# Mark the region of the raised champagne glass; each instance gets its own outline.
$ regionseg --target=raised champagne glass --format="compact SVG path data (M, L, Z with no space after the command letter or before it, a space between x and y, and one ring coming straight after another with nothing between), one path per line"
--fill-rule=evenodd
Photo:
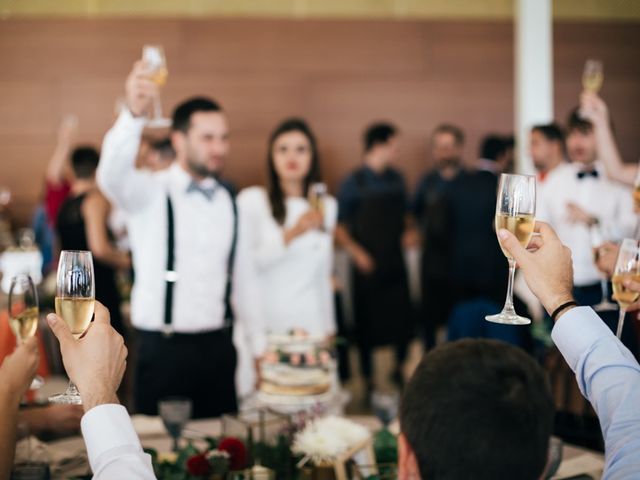
M604 78L603 73L603 65L600 60L588 59L585 63L583 72L582 81L583 89L594 93L598 93L602 86Z
M590 226L590 238L593 252L594 262L597 264L599 257L599 249L605 242L611 238L610 232L600 224L598 223ZM609 298L608 279L606 275L601 275L601 283L602 299L598 304L593 306L595 311L607 311L616 310L617 308L616 304L611 302Z
M19 345L36 334L39 318L39 309L37 289L31 277L26 274L20 274L12 278L9 292L8 301L9 325L16 338L18 345ZM30 387L33 390L41 388L44 384L42 376L36 375L33 380Z
M327 194L327 188L326 184L318 182L319 183L312 183L309 188L308 198L311 208L316 210L324 216L325 212L325 198ZM321 227L321 230L325 229Z
M61 317L69 327L73 336L77 339L81 337L89 327L94 312L95 300L95 287L93 262L91 251L74 251L66 250L61 252L57 273L57 288L55 300L55 307L57 315ZM76 386L70 381L67 390L63 393L50 397L49 401L53 403L68 404L83 404Z
M636 282L640 282L640 246L638 240L632 239L624 239L620 247L612 279L614 297L620 306L619 317L616 334L618 338L621 338L625 315L627 310L630 305L637 301L640 296L640 292L628 288L623 284L627 280L631 280Z
M516 236L522 246L526 248L533 234L535 222L536 188L535 176L512 174L501 174L497 197L495 224L496 234L501 229L506 229ZM513 287L516 264L515 259L501 246L503 253L508 258L509 268L508 286L505 304L501 313L485 316L486 320L496 323L516 325L523 325L532 323L530 319L517 315L513 303Z
M142 58L148 69L147 73L150 79L157 85L159 89L165 85L168 75L168 69L165 54L162 46L158 45L144 45L143 50ZM153 128L168 128L171 124L171 119L163 117L162 108L159 90L158 93L154 98L154 117L148 121L147 126Z

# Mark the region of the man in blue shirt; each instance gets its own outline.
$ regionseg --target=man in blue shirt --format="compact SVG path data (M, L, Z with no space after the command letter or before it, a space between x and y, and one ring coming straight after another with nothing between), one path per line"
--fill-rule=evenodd
M399 443L399 478L462 479L518 478L536 480L543 477L547 445L551 430L552 404L541 369L515 348L501 343L484 340L467 340L443 346L426 355L406 389L400 417L402 432ZM605 460L604 479L639 479L640 468L640 366L631 353L613 334L591 308L577 306L572 297L573 275L570 250L562 245L552 228L542 222L536 222L536 230L540 235L533 238L527 251L506 229L498 232L502 246L511 253L522 270L528 285L555 321L552 337L569 365L575 373L581 391L597 411L605 442Z

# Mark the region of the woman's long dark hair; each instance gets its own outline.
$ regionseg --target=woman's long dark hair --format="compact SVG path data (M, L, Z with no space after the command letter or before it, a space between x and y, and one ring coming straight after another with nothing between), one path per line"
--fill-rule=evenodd
M272 213L278 224L283 225L286 217L286 209L283 192L278 174L275 168L273 156L273 146L277 138L283 134L296 131L301 133L306 136L309 142L311 151L311 164L308 172L303 181L303 194L307 197L309 186L313 183L321 181L318 152L315 137L308 125L303 119L297 118L290 118L285 120L274 130L269 139L267 159L268 167L268 192Z

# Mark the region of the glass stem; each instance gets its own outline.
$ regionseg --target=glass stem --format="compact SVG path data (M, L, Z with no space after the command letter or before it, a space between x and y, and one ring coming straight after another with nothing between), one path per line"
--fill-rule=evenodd
M178 438L179 437L175 436L173 438L173 452L178 452L179 447L178 442Z
M79 396L79 392L77 389L77 388L74 383L70 381L66 391L65 394L65 395L70 396Z
M626 309L620 308L619 314L619 318L617 328L616 335L618 339L621 339L625 316L626 316Z
M601 303L607 302L609 301L608 294L608 280L603 278L601 280L602 298Z
M154 98L154 116L157 120L162 118L162 109L160 96L159 91L158 93Z
M511 258L508 258L509 266L509 270L508 285L505 303L503 310L503 312L514 312L513 299L513 288L516 263L515 259Z

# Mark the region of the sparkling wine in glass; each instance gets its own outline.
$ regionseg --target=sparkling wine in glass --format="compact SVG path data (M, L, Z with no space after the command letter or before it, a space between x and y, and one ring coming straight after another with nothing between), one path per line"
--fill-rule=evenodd
M173 451L178 451L178 441L181 435L182 430L187 422L191 417L192 409L192 402L189 398L181 397L169 397L159 401L158 408L160 416L169 434L173 439Z
M640 245L637 239L624 239L620 247L612 279L614 297L620 306L619 317L616 334L619 339L621 336L626 312L629 306L638 300L640 296L640 292L628 288L623 284L627 280L631 280L636 282L640 282Z
M593 251L594 261L597 265L599 253L599 249L606 241L610 239L610 235L607 235L608 232L599 224L595 224L590 227L590 238ZM612 303L609 299L608 279L605 275L601 275L601 281L602 299L598 304L593 306L594 310L599 311L609 311L617 309L616 304Z
M325 211L325 200L327 193L327 188L326 184L318 182L319 183L312 183L309 188L308 197L309 203L312 209L314 209L321 213L324 217Z
M497 198L495 221L495 229L497 234L500 229L505 229L514 234L522 246L526 248L533 234L535 222L536 186L535 177L529 175L501 174ZM503 252L509 263L509 271L508 286L505 304L502 311L497 314L486 316L486 320L496 323L519 325L530 324L530 319L517 315L513 303L513 286L516 262L501 245Z
M143 45L142 58L148 69L147 73L149 77L159 88L165 85L168 75L168 71L165 54L162 46L158 45ZM154 116L146 125L152 128L168 128L171 124L171 120L163 117L159 91L154 100Z
M604 77L603 74L603 65L600 60L588 59L585 63L582 79L582 83L583 89L594 93L598 93L602 86Z
M95 296L94 268L91 252L87 251L73 251L67 250L61 252L57 274L57 290L55 300L55 307L57 315L61 317L69 327L74 338L78 339L89 327L94 312ZM81 398L75 385L70 381L67 389L64 393L48 398L51 403L72 404L82 404Z
M16 338L18 344L22 343L29 338L34 336L37 330L39 318L39 308L37 290L31 277L26 274L20 274L12 278L10 286L8 301L9 325ZM42 376L36 375L31 384L30 389L34 390L42 387L44 383Z

